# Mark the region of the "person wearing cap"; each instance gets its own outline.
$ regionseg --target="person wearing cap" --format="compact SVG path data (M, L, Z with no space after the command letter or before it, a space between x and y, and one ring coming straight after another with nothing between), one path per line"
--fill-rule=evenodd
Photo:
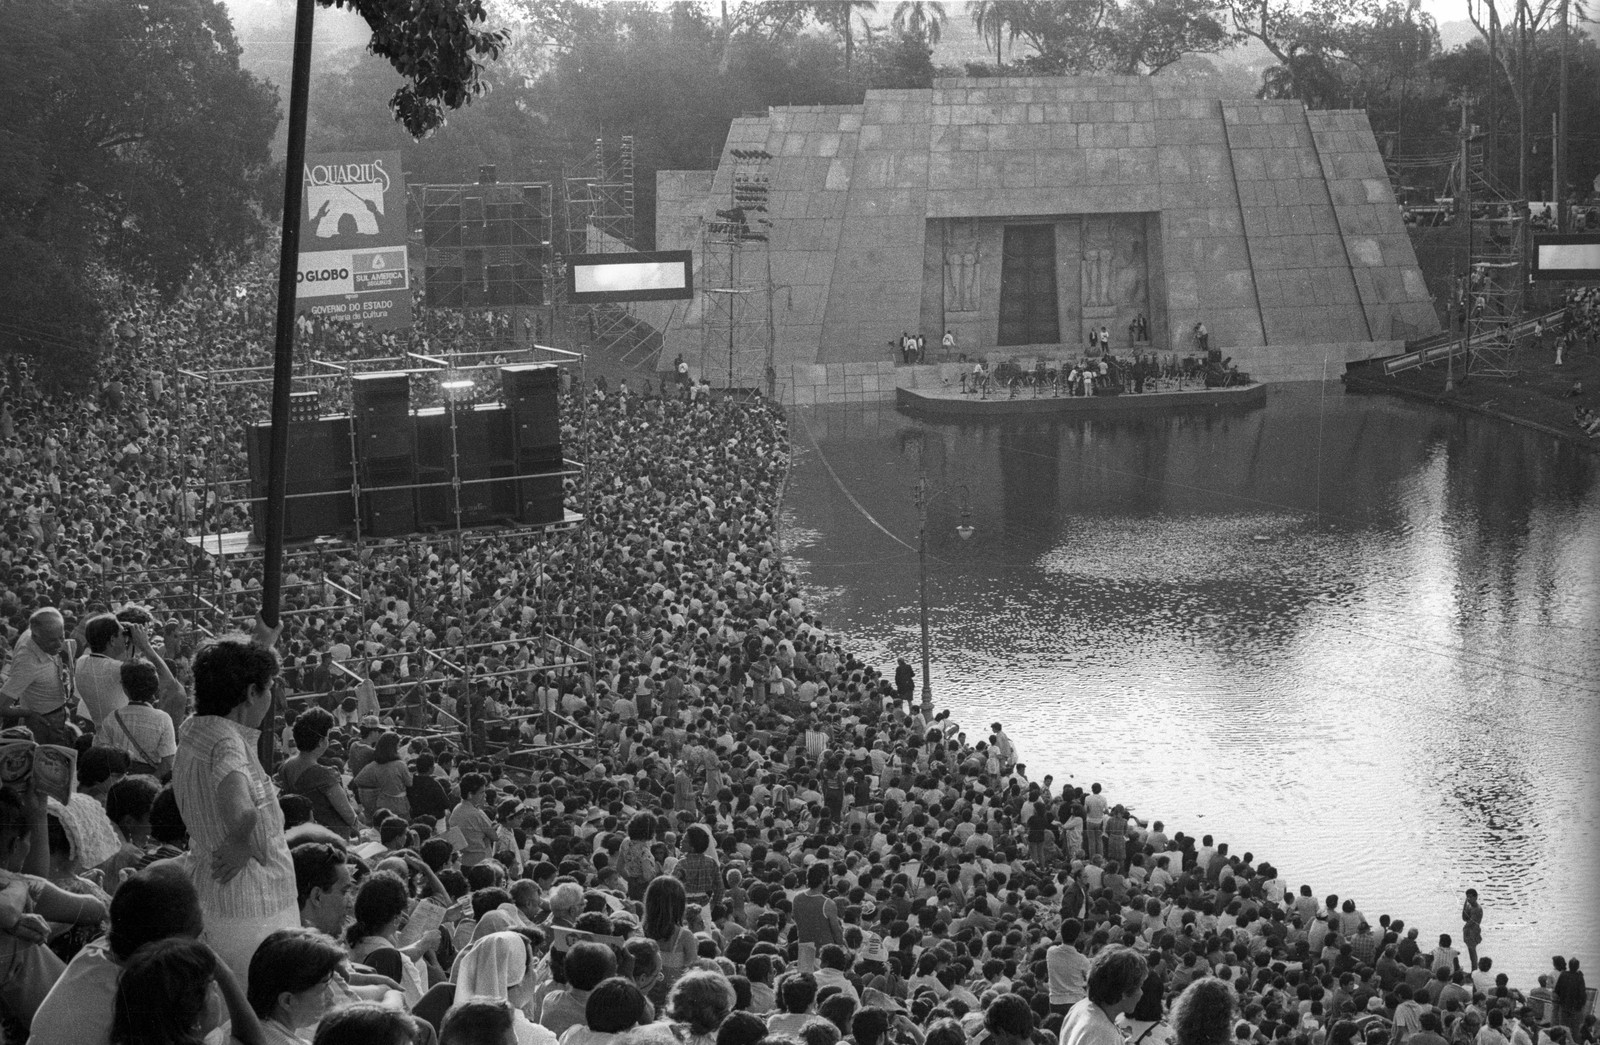
M18 723L28 726L37 742L51 744L71 743L70 713L76 705L72 643L66 637L65 620L60 610L45 606L30 614L27 630L14 646L7 677L0 687L0 725Z

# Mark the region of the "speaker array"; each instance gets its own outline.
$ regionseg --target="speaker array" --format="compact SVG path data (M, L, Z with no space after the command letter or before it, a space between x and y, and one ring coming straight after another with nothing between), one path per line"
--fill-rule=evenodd
M352 378L352 415L290 422L285 536L288 540L355 533L351 490L355 477L360 476L361 531L365 536L390 537L421 531L453 529L458 525L454 476L460 479L460 527L471 527L513 522L538 525L559 522L564 516L557 368L549 363L501 367L505 403L458 407L453 411L443 407L411 411L409 374L377 373ZM252 425L248 441L252 497L265 498L270 424ZM255 536L265 537L264 507L258 503L253 511Z

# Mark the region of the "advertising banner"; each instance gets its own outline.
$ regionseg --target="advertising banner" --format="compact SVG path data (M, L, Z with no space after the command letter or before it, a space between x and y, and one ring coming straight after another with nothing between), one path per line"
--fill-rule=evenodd
M399 151L308 155L304 170L296 314L362 323L375 330L408 329L412 322L407 250L407 205Z

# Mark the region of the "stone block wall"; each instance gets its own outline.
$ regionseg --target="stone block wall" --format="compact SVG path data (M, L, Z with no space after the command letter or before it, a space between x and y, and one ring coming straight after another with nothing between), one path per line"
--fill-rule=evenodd
M770 255L772 283L778 375L850 363L872 365L874 375L822 372L791 382L796 389L841 389L846 396L884 392L891 339L919 328L934 341L942 331L943 234L952 220L996 230L980 236L982 305L977 313L958 313L960 351L981 350L994 344L999 282L999 231L1005 222L1055 221L1059 230L1088 215L1146 215L1151 327L1156 351L1190 352L1189 330L1204 319L1213 343L1241 359L1248 349L1265 364L1299 350L1321 371L1317 346L1387 341L1399 323L1424 333L1438 327L1364 114L1308 112L1296 102L1198 99L1159 77L938 78L930 90L869 91L862 106L781 107L733 122L721 163L709 181L680 172L659 172L658 187L667 194L657 238L664 246L682 243L695 217L727 205L736 148L770 152ZM703 352L698 301L670 315L665 357L682 352L692 365ZM1077 263L1057 245L1061 279L1068 287ZM1073 347L1082 333L1063 322L1062 342Z

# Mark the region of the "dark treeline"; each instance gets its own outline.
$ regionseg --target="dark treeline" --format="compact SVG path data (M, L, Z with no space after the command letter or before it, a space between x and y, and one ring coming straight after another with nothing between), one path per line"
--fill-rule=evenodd
M392 120L388 105L401 81L388 61L356 49L317 56L308 143L312 150L401 148L412 183L475 181L480 164L496 164L501 180L551 180L590 172L595 139L636 139L636 247L653 246L655 172L714 167L731 119L772 105L859 103L868 89L928 87L936 75L1059 75L1100 72L1186 78L1197 92L1238 92L1241 67L1250 68L1247 90L1320 108L1365 108L1398 182L1426 198L1446 191L1463 97L1482 130L1489 174L1508 196L1550 199L1561 3L1524 0L1478 0L1469 7L1482 32L1471 43L1444 51L1432 18L1401 0L1153 0L667 4L511 0L496 9L512 42L482 73L489 90L420 141ZM246 70L228 13L217 0L81 0L69 5L14 4L0 47L0 79L12 99L0 161L0 352L19 350L70 360L103 334L101 299L125 281L174 291L195 277L209 278L270 240L280 176L270 160L281 117L276 85ZM1585 115L1600 110L1600 50L1589 35L1574 31L1569 46L1571 128L1566 193L1585 198L1600 167L1600 132ZM960 65L936 66L937 43L959 31L979 42Z

